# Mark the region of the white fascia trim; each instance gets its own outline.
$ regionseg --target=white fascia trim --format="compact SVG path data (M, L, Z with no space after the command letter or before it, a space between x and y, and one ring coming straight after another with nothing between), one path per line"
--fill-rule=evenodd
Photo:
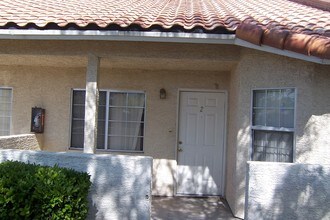
M259 46L240 39L236 38L235 34L217 34L195 33L186 33L164 32L152 32L130 31L110 31L88 30L85 31L81 30L28 30L6 29L0 29L0 39L37 40L93 40L116 41L132 41L155 42L187 43L208 44L222 44L235 45L253 49L289 57L311 62L326 65L330 65L330 60L318 58L313 56L309 56L286 50L283 50L271 47L265 45Z
M330 65L330 60L328 59L323 59L313 56L309 56L302 54L296 53L291 51L278 49L276 48L264 45L259 46L240 39L236 38L234 44L240 46L257 50L267 52L284 56L302 60L320 64L329 65Z
M197 43L220 44L234 44L235 36L234 34L216 34L194 33L186 33L164 32L151 32L129 31L110 31L88 30L84 31L78 30L28 30L6 29L2 29L0 32L0 39L10 39L33 40L95 40L118 41L134 41L157 42L166 42L189 43Z

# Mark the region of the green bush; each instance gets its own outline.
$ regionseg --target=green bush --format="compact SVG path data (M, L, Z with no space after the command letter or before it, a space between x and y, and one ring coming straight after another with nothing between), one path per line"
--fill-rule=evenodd
M8 161L0 164L0 219L85 219L87 215L88 209L87 195L91 184L88 174L75 171L70 169L62 168L57 166L53 167L49 167L13 161Z

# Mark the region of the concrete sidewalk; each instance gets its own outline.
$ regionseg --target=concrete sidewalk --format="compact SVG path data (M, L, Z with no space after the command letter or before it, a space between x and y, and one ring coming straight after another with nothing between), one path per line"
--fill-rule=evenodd
M218 197L208 197L204 198L188 197L153 197L152 204L152 213L151 220L178 220L182 219L187 220L238 220L232 214L228 206L224 200Z

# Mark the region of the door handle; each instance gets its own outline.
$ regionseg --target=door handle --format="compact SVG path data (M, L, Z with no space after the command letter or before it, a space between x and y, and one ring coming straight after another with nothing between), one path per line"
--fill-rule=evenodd
M177 151L180 152L184 151L183 150L182 148L178 147Z
M182 141L178 141L178 144L182 144Z

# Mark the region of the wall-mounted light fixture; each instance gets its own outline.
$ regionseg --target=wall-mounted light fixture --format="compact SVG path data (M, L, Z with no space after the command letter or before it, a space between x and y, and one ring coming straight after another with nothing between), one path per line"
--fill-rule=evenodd
M160 99L166 99L166 90L163 88L161 88L160 91Z

